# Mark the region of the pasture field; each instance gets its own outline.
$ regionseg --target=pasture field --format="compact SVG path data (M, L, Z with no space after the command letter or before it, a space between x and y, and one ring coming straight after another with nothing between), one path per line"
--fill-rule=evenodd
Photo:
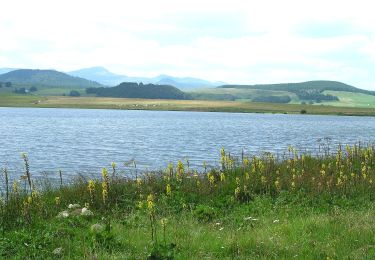
M8 94L0 94L0 107L42 107L59 108L85 108L108 109L154 110L189 111L224 112L265 113L286 113L297 114L303 112L307 114L347 115L375 116L375 108L344 107L321 105L282 104L276 103L244 102L229 101L183 100L138 99L114 98L90 97L74 97L52 96L22 95Z
M324 91L324 94L330 94L338 97L340 101L326 102L322 102L322 104L335 106L356 107L371 108L375 108L375 96L365 94L361 93L353 93L341 91Z

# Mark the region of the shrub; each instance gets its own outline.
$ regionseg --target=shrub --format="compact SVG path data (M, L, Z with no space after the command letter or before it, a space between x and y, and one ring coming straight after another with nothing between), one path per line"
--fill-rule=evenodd
M72 90L71 92L70 90L69 96L76 97L80 96L80 93L78 91L74 90Z
M208 205L198 205L194 211L193 214L198 220L204 222L208 222L212 220L217 214L217 212L215 209L215 208L207 206Z

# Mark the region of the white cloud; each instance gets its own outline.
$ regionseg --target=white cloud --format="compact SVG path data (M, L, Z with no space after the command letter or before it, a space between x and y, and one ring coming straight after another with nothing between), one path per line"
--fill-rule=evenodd
M375 89L375 77L373 71L375 63L375 20L371 1L299 1L295 0L277 1L247 1L236 0L232 1L208 0L173 1L169 0L151 1L78 1L68 0L59 2L42 0L29 1L14 0L3 2L0 18L0 67L54 68L61 70L70 70L97 65L104 66L118 73L139 76L153 76L164 72L178 76L192 76L238 83L260 83L317 79L333 79L347 82L357 86ZM311 28L315 26L316 30L325 30L321 35L316 35Z

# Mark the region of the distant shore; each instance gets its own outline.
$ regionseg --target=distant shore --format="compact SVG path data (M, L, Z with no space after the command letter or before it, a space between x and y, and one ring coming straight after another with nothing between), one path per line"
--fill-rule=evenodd
M134 110L186 111L219 112L246 113L269 113L292 114L338 115L355 116L375 116L375 108L342 107L322 105L282 104L272 103L226 101L185 100L140 99L116 98L88 97L43 96L25 95L15 95L0 95L0 107L24 107L47 108L72 108L95 109L111 109Z

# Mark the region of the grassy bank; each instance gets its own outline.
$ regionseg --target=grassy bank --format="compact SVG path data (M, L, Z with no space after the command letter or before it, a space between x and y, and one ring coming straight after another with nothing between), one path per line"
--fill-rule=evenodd
M25 175L21 182L10 183L6 169L4 172L4 187L2 195L0 252L1 258L52 258L79 259L96 257L100 259L189 259L206 258L211 259L232 258L236 259L261 258L311 258L316 259L375 258L375 209L374 180L375 152L373 147L339 147L337 154L314 157L298 154L292 147L284 160L278 161L270 154L259 157L236 159L221 150L221 166L216 169L207 169L200 173L191 170L188 163L179 161L175 166L171 165L163 172L149 173L136 179L121 175L119 166L113 163L111 169L102 169L102 179L94 180L77 179L73 185L65 186L63 182L57 187L51 188L45 183L43 192L33 182L27 155L23 156L25 164Z
M170 100L148 99L103 98L95 97L72 97L42 96L3 94L0 97L0 107L37 107L41 108L45 107L56 108L87 108L110 109L139 110L185 111L229 112L275 113L286 113L297 114L304 110L308 114L339 115L348 115L371 116L375 116L375 109L371 108L343 107L313 105L289 104L264 103L250 102L222 101L186 100Z

